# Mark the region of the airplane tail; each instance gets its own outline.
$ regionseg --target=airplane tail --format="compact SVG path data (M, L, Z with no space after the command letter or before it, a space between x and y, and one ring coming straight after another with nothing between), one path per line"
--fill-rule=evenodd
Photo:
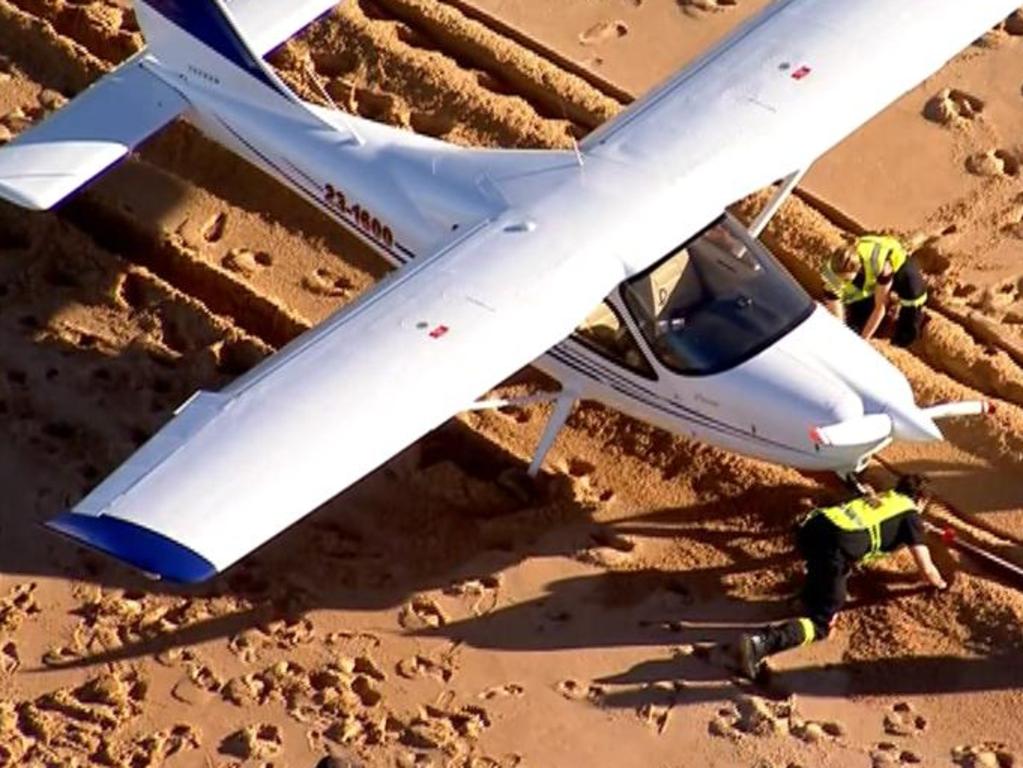
M338 0L292 0L286 6L255 0L233 0L230 13L221 0L135 0L137 15L148 46L91 86L63 108L0 149L0 197L28 209L47 210L120 160L149 136L189 108L188 99L173 86L174 78L165 79L156 73L159 66L195 84L224 89L234 96L266 100L265 85L286 99L296 98L261 57L333 7Z
M251 78L290 100L296 100L290 90L246 40L233 16L222 0L134 0L136 15L149 49L161 63L193 80L212 86L228 86L234 91L251 87Z

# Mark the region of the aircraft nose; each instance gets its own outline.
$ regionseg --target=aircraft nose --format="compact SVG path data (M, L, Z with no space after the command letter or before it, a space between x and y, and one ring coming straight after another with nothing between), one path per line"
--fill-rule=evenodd
M811 359L819 366L841 380L861 397L866 414L885 414L891 419L892 438L916 442L941 441L943 435L931 416L917 406L910 386L904 375L880 353L853 333L821 307L792 337L804 359Z

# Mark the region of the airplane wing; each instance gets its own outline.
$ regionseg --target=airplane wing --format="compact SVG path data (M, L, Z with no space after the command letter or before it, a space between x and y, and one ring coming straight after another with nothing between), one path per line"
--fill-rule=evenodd
M43 210L50 208L121 159L153 133L181 114L189 106L179 93L144 68L143 60L147 54L144 50L96 82L56 113L0 149L0 197L30 209ZM296 0L286 3L257 0L235 0L230 5L234 20L257 55L264 55L334 6L337 0Z
M586 195L551 198L544 213L551 230L522 221L486 220L443 252L412 264L218 394L201 393L131 459L72 510L50 522L55 529L149 571L177 581L201 581L228 566L354 482L474 400L480 394L560 341L629 271L642 269L709 219L739 197L803 167L1014 9L1017 0L780 0L717 49L585 141L582 154L592 157L578 172L591 185L607 182L600 209L587 209ZM627 209L650 228L613 214L625 195L633 197ZM646 210L676 215L654 221ZM522 197L542 194L531 182Z
M47 523L54 529L150 572L178 582L198 582L219 572L320 505L468 405L494 384L526 365L570 333L579 319L621 280L621 262L572 249L570 239L540 242L534 250L522 245L532 234L518 223L497 221L478 226L451 248L392 275L364 297L303 336L219 393L200 393L128 461L71 510Z
M653 179L679 187L680 211L699 198L724 206L795 171L806 169L816 158L928 76L1020 6L1018 0L777 0L716 48L634 104L631 108L587 137L581 144L582 153L608 158L646 172Z
M287 2L271 2L267 0L228 0L227 6L238 28L253 51L262 57L287 40L317 18L323 15L338 4L340 0L291 0Z
M103 77L63 108L0 149L0 196L25 207L39 210L49 208L119 160L151 134L182 112L188 105L179 94L145 69L138 55L113 72Z

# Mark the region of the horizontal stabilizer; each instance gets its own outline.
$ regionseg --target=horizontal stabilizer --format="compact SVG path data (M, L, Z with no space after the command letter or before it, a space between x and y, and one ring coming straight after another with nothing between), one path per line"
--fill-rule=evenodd
M994 411L993 405L986 401L962 401L935 405L923 409L924 413L933 420L938 420L952 417L986 415Z
M106 75L60 110L0 149L0 196L20 206L38 210L49 209L119 160L151 134L180 114L188 103L175 91L145 69L136 57L110 74Z
M874 444L890 436L893 430L892 419L886 414L871 414L848 420L836 424L812 428L810 432L811 439L818 445L830 447L851 447L869 444Z

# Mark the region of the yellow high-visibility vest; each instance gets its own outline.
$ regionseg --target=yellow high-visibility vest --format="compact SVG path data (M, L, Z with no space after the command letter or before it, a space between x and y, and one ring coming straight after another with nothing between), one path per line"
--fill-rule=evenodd
M878 277L883 271L886 264L890 264L893 274L903 267L909 255L898 239L889 236L869 235L858 238L854 247L859 258L864 277L862 287L858 287L854 283L839 276L834 270L830 261L826 263L821 273L828 287L836 293L843 303L853 303L873 296ZM900 301L903 306L922 306L926 299L925 293L922 297Z
M816 509L811 513L810 518L821 515L842 531L850 532L865 531L870 538L870 549L860 562L872 560L887 554L881 551L881 526L884 522L907 512L916 510L914 499L892 490L879 495L873 502L864 498L858 498L841 505Z

